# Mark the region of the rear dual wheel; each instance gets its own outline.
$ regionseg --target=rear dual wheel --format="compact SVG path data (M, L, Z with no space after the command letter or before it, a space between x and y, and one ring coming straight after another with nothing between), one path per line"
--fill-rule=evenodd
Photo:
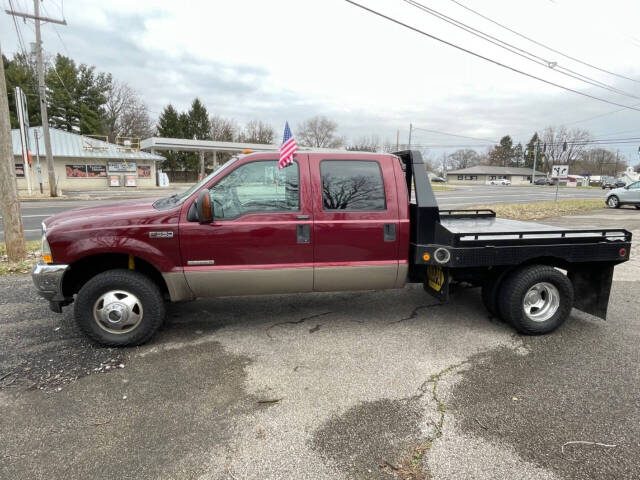
M531 265L515 271L506 278L500 288L498 303L499 312L503 319L511 324L519 333L532 335L549 333L553 331L565 322L571 312L574 297L573 286L568 277L553 267L542 265Z
M482 296L483 302L490 313L511 324L519 333L532 335L550 333L563 324L570 314L573 304L573 287L571 281L563 274L555 268L544 265L531 265L518 269L511 273L500 283L497 278L489 279L482 288Z

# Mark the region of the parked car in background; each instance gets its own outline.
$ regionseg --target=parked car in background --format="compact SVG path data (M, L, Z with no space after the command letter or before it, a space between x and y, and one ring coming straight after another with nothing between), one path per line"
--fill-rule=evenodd
M623 205L634 205L636 209L640 209L640 180L622 188L616 188L607 194L606 201L607 205L611 208L618 208Z
M534 184L537 185L549 185L552 183L546 177L544 178L539 178L535 180Z
M502 178L504 179L495 179L490 181L490 185L502 185L507 186L511 185L511 182L509 180Z
M447 181L444 178L436 176L434 176L430 178L430 181L432 182L439 183L443 183Z
M626 186L626 182L622 179L620 178L616 179L610 178L606 178L608 179L603 180L602 187L602 189L609 189L620 188Z

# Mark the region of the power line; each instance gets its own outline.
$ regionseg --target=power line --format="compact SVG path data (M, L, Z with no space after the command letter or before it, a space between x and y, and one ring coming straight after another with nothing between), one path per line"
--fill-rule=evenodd
M20 29L18 25L16 16L12 16L13 21L16 31L18 39L19 46L26 59L27 56L26 50L25 46ZM12 1L12 0L8 0L9 6L12 11L16 9L14 7Z
M411 30L432 39L459 50L489 62L520 74L542 82L582 96L613 105L640 112L639 108L634 107L621 104L597 97L584 92L567 87L520 70L487 57L460 46L402 22L396 19L351 0L343 0L349 3L373 14Z
M549 68L555 72L597 87L625 96L636 99L640 99L640 96L627 92L585 75L560 65L547 59L507 42L446 15L418 2L414 0L402 0L405 2L425 12L459 28L486 41L534 63Z
M419 127L413 127L413 130L419 130L432 133L449 136L463 138L488 142L493 143L498 143L500 142L495 140L489 139L479 138L468 136L458 134L454 134L440 131L436 130L427 129Z
M465 9L506 30L537 45L571 60L607 74L615 76L622 79L628 80L633 82L640 83L640 81L596 66L587 62L581 60L557 50L518 32L498 22L463 4L457 0L449 0Z

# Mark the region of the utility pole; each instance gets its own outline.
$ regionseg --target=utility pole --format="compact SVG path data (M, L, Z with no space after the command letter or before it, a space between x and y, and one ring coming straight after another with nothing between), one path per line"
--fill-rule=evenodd
M397 129L396 146L396 152L400 151L399 150L399 133L400 133L399 129Z
M7 253L9 261L17 262L24 259L26 254L25 250L24 235L20 203L17 190L11 133L8 98L5 81L4 63L0 60L0 208L2 215L2 222ZM2 53L0 48L0 58L2 58Z
M408 144L408 150L412 149L411 148L412 134L412 124L410 123L409 131Z
M534 159L532 175L532 184L535 185L535 180L536 168L538 152L539 144L539 139L534 146Z
M41 22L50 23L54 23L62 25L67 25L66 20L59 20L47 17L41 17L39 7L40 0L34 0L34 14L19 12L12 10L4 10L10 15L34 20L35 25L36 45L36 56L38 84L43 132L43 136L45 145L49 185L51 197L57 197L57 189L49 128L48 119L46 97L46 90L44 78L44 71L42 55L42 44L40 26Z
M40 192L43 195L43 188L42 173L40 161L39 148L39 133L37 129L34 129L34 133L36 152L36 157L37 167L36 165L37 173L37 179L39 184Z

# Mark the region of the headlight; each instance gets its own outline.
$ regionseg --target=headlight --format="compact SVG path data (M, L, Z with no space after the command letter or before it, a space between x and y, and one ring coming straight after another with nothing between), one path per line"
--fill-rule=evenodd
M51 263L53 262L51 250L47 240L46 235L44 232L42 235L41 247L41 251L42 259L45 263ZM43 224L43 228L44 230L44 226Z

